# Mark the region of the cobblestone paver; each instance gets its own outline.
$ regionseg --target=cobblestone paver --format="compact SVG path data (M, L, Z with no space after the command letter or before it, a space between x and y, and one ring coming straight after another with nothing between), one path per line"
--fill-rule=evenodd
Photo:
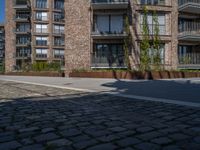
M0 81L0 150L82 150L80 149L89 150L160 150L200 150L200 109L156 102L150 102L117 97L109 95L85 93L67 90L24 84L2 81Z

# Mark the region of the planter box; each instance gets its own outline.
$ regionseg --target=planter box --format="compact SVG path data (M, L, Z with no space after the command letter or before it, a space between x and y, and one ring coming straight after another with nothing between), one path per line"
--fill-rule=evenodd
M93 72L94 71L90 72L73 72L69 74L69 77L73 77L90 78L106 78L123 79L151 79L156 80L163 79L186 78L200 77L200 72L187 72L169 71L160 71L142 72L137 71L133 72L124 71L120 72L116 71L98 72Z
M65 76L64 73L52 72L8 72L10 73L5 73L5 75L21 76L40 76L55 77L64 77Z
M69 74L69 77L75 77L90 78L108 78L123 79L133 79L133 74L130 72L119 72L113 71L109 71L107 72L73 72Z

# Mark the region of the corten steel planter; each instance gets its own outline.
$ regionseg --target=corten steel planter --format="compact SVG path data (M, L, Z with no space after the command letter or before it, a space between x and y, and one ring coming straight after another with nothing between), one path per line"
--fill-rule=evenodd
M126 71L101 71L93 71L89 72L74 72L70 73L69 77L74 77L91 78L105 78L122 79L147 79L147 80L151 79L156 80L163 79L167 79L172 78L170 79L177 78L187 78L200 77L200 72L188 72L170 71L160 71L142 72L136 71L132 72Z
M8 72L10 73L5 73L5 75L11 75L16 76L14 75L19 76L40 76L55 77L64 77L65 76L64 73L52 72Z
M170 75L168 71L160 71L159 74L160 72L161 79L169 79L170 77Z
M161 79L161 77L160 72L156 71L151 71L151 79L156 80Z

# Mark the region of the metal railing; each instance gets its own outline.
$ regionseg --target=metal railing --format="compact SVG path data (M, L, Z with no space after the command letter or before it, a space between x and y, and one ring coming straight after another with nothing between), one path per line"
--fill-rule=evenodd
M178 56L179 60L179 64L185 64L183 65L188 64L200 64L200 52L192 52L182 55L180 55Z
M30 18L30 14L16 14L15 20L16 19L26 19Z
M101 3L109 3L107 4L112 3L128 3L130 1L128 0L92 0L92 3L98 3L96 4Z
M16 58L26 58L31 56L31 54L29 53L16 53Z
M124 57L114 57L116 58L112 57L92 57L92 67L111 67L109 68L113 67L117 67L122 68L126 67L125 65L125 61Z
M186 21L186 22L179 24L179 34L200 34L200 21Z
M42 58L46 59L47 58L47 54L36 54L36 58Z
M193 3L200 4L200 0L179 0L178 2L179 6L189 3Z

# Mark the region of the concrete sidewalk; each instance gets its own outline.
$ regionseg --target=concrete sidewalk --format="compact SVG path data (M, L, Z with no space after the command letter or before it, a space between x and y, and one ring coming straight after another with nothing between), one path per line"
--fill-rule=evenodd
M14 76L0 76L0 80L8 80L17 82L42 85L55 87L59 88L63 88L88 92L104 92L121 96L138 99L163 102L184 105L200 107L200 78L191 79L187 79L165 80L150 81L144 80L126 80L104 79L100 79L78 78L68 78L46 77L36 77Z

